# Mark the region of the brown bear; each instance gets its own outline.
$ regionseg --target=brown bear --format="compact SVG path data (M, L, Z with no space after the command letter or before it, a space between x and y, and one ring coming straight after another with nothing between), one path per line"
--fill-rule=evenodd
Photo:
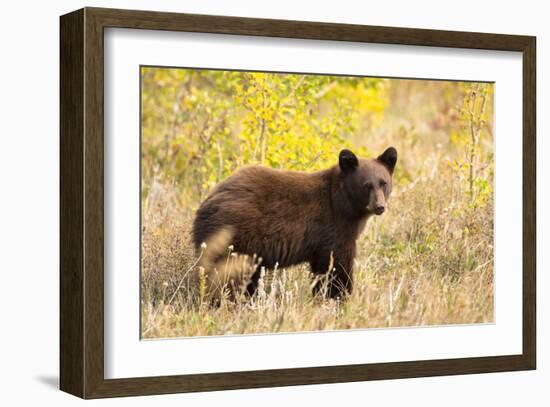
M340 152L338 164L328 169L310 173L272 169L261 166L244 167L217 185L197 211L192 230L193 243L198 250L206 242L221 231L230 231L224 244L231 244L235 252L259 258L261 266L270 269L276 266L285 267L305 262L310 263L311 271L315 276L324 275L328 272L330 277L324 291L329 298L343 298L351 293L353 284L352 272L356 249L356 241L371 215L380 215L385 211L388 198L392 190L392 177L397 159L396 148L390 147L375 159L358 159L352 151L345 149ZM249 296L255 293L260 275L259 266L252 276L246 288ZM317 283L314 287L314 294L321 288Z

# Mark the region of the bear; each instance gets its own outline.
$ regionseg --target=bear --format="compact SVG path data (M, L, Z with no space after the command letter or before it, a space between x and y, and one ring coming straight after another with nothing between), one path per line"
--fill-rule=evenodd
M313 277L330 276L324 283L323 296L334 299L346 299L353 291L353 266L356 253L356 241L364 229L369 218L384 213L392 190L392 178L397 160L397 150L393 147L389 147L375 159L358 158L349 148L341 150L338 157L338 163L327 169L314 172L303 172L275 169L257 165L243 167L217 185L197 210L192 229L192 240L197 251L206 247L206 243L221 233L224 237L221 249L218 245L216 255L221 259L230 244L235 253L251 256L258 260L254 271L245 287L248 296L253 296L256 291L262 268L287 267L302 263L309 263ZM313 295L321 290L321 279L313 285Z

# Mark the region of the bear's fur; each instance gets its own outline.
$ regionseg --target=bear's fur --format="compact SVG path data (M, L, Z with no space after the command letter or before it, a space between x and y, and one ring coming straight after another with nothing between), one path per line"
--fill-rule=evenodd
M207 242L222 231L229 231L231 237L224 243L231 243L235 252L251 256L255 255L261 258L261 266L270 269L277 264L282 268L308 261L313 275L323 275L330 271L326 295L331 298L345 297L351 293L353 284L353 264L356 253L356 241L370 216L383 214L392 188L392 176L397 159L397 151L391 146L376 159L358 159L352 151L344 150L340 151L338 164L328 169L311 173L279 170L258 166L253 166L242 168L219 184L202 204L196 214L193 227L193 242L198 251L203 242ZM258 266L247 287L248 294L254 294L261 274ZM314 291L318 291L320 287L316 284Z

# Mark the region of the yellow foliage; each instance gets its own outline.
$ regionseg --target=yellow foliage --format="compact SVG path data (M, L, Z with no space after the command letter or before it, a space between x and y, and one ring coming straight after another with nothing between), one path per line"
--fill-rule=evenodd
M394 181L405 184L426 175L425 154L430 151L434 159L451 164L450 169L464 182L471 184L472 195L485 196L492 194L492 102L494 87L490 84L314 75L143 67L141 73L142 180L144 196L148 195L153 179L174 184L187 204L195 208L214 185L243 165L257 164L293 170L313 171L335 165L340 149L351 148L360 156L373 156L393 144L401 154ZM479 138L472 142L471 125L479 129ZM472 105L472 93L477 95L476 107ZM479 101L486 100L485 109L480 109Z

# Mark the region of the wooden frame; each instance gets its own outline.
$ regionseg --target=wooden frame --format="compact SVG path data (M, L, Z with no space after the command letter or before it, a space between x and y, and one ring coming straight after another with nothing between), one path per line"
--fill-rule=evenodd
M463 374L536 369L536 78L536 37L306 22L90 8L84 8L61 17L60 156L60 234L60 389L82 398L91 398L311 384ZM104 64L103 33L105 27L113 27L311 39L512 51L523 53L523 155L531 159L523 161L523 353L517 355L356 365L347 365L240 372L118 379L104 379L104 246L104 159L103 120Z

